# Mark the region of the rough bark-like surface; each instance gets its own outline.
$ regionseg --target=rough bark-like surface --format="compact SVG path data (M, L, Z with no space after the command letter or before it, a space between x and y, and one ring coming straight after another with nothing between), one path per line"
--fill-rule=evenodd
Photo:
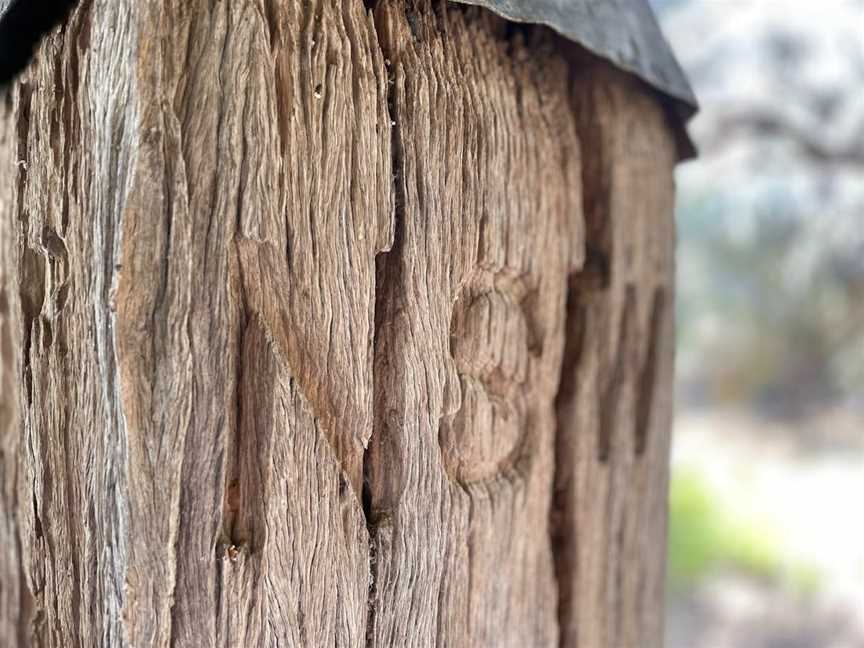
M454 11L441 15L406 13L393 3L379 11L379 31L392 62L398 204L396 245L379 266L379 311L376 354L377 416L369 471L377 559L373 626L369 629L375 646L548 646L557 643L555 572L548 531L550 496L554 469L555 401L562 353L567 276L581 265L583 226L581 207L579 144L567 94L569 65L547 42L530 56L518 37L508 43L502 24Z
M19 464L21 435L19 431L18 399L20 379L17 373L18 363L18 324L15 305L16 277L14 262L14 252L17 235L16 225L11 217L11 198L15 192L15 137L10 102L0 108L0 196L0 646L24 645L24 627L18 622L30 612L27 607L30 597L24 579L22 560L21 536L16 521L17 498L16 480Z
M673 283L674 279L673 165L677 151L664 124L664 116L633 80L601 64L577 56L572 91L584 161L582 169L587 236L585 265L571 276L567 303L566 346L557 403L558 425L552 534L555 545L560 598L559 615L562 645L583 647L662 646L666 526L669 438L671 424L674 341Z
M382 0L373 10L358 0L167 0L160 2L90 0L43 45L25 80L10 90L0 131L0 645L60 647L123 646L556 646L602 648L660 645L671 357L673 136L651 92L542 29L515 28L483 11L405 0Z

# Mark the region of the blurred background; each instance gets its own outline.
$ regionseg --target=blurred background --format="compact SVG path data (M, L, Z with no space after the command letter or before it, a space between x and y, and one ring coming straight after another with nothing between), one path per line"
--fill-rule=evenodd
M864 648L864 0L653 0L659 18L700 99L701 112L689 128L701 156L678 170L678 368L671 499L667 648Z

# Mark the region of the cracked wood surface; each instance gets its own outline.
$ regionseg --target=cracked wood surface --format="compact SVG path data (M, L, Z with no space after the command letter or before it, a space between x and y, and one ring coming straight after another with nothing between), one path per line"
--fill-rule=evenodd
M640 83L540 27L514 26L482 10L414 0L312 0L168 0L153 2L90 0L44 43L24 80L13 87L0 111L0 646L556 646L586 648L660 647L672 352L672 170L676 157L674 134L656 97Z

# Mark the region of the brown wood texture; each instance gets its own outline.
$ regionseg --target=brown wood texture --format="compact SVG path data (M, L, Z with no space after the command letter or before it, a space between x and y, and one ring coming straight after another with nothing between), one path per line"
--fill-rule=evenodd
M0 112L0 646L42 647L379 646L630 648L661 646L672 358L674 135L658 99L644 85L540 28L516 27L479 10L415 0L285 0L93 0L82 3L66 26L46 40L26 77L12 88Z

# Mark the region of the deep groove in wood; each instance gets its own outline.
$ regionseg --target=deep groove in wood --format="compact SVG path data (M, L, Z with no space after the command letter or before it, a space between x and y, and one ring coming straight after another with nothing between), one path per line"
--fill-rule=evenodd
M585 303L586 296L578 279L574 275L569 281L564 329L565 333L565 346L556 400L555 468L552 484L552 499L550 507L550 544L555 567L557 591L557 616L559 632L559 647L567 648L566 635L563 629L570 627L573 604L572 600L575 595L574 581L578 576L578 564L575 553L576 540L570 522L576 516L576 479L574 473L572 429L566 411L577 397L587 335L587 319L588 307Z
M645 451L653 421L653 413L658 379L660 348L665 341L663 326L666 315L666 287L660 286L654 289L651 304L646 344L647 349L638 380L638 396L635 425L634 429L635 437L634 449L637 456L641 456Z
M634 368L633 355L636 342L636 287L629 283L625 289L623 306L619 319L618 333L615 344L615 351L602 395L597 443L597 456L600 462L608 461L618 429L621 395Z
M402 184L404 173L399 137L399 127L394 94L396 67L391 58L393 54L385 36L383 39L378 27L379 13L375 17L376 42L385 61L386 71L386 99L391 158L390 180L394 197L393 226L393 238L390 249L379 253L376 257L373 347L373 409L375 425L363 458L363 510L369 535L369 592L367 606L366 633L366 646L372 648L375 644L375 623L377 607L378 561L378 527L382 516L386 516L385 504L379 500L372 482L376 479L375 470L380 470L380 466L374 466L380 452L377 447L383 442L382 436L387 434L387 413L384 406L379 362L386 362L388 349L381 349L381 329L393 315L394 303L398 286L397 278L403 250L405 221L404 214L405 196ZM378 2L366 2L367 9L374 11Z

